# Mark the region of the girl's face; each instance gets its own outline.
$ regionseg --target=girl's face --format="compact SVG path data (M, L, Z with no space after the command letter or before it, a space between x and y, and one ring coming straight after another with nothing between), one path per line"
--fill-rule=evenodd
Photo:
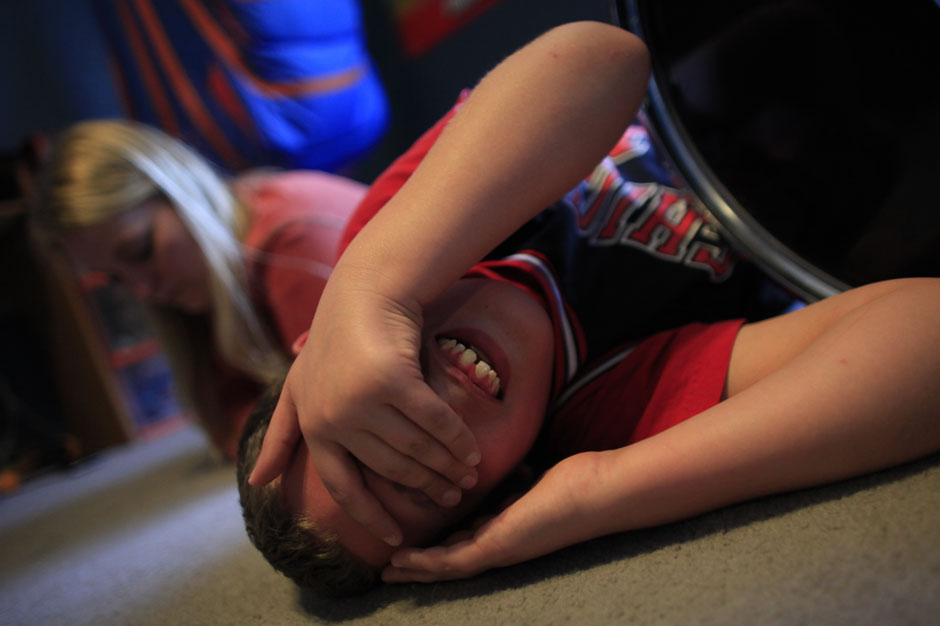
M155 198L92 225L78 228L66 235L64 242L69 253L88 268L106 273L124 285L140 299L150 303L182 310L189 313L202 313L208 311L210 303L206 264L200 248L169 202L162 198Z

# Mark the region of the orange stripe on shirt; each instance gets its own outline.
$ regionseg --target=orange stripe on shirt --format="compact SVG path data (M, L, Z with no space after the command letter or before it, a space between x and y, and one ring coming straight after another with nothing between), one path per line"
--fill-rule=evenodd
M152 60L149 55L145 43L127 3L119 1L113 3L116 9L127 36L136 65L140 73L149 97L154 106L160 126L170 133L178 136L180 132L180 125L167 98Z
M237 17L232 12L227 3L223 0L212 0L211 4L212 8L212 14L216 16L222 30L231 36L238 46L247 45L251 42L251 35L245 30Z
M219 105L244 133L251 135L255 140L259 140L257 127L253 118L243 105L238 94L231 84L227 75L219 63L213 62L209 68L207 77L206 88Z
M212 147L229 166L237 169L247 165L245 159L235 150L219 127L215 124L198 93L189 80L182 65L177 57L153 7L150 0L135 0L139 12L153 42L157 56L161 63L182 104L197 127Z
M325 77L309 78L288 82L272 82L257 76L244 61L238 47L211 16L199 0L181 0L182 5L205 40L213 49L219 58L223 60L231 69L236 70L250 80L252 86L264 95L274 95L286 97L295 97L338 90L353 84L367 72L365 64L361 63L354 67Z

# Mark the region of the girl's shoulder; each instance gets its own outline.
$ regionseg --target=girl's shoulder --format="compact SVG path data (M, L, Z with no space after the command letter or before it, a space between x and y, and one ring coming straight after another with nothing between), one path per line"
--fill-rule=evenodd
M250 248L262 249L284 229L292 226L335 229L344 227L355 208L365 195L367 187L359 182L333 174L311 170L294 170L290 171L273 171L251 172L234 181L232 187L236 196L246 207L250 216L250 222L242 241Z

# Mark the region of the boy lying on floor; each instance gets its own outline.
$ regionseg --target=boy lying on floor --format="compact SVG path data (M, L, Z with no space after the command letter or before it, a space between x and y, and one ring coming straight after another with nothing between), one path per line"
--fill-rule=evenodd
M631 301L582 313L570 288L585 276L559 270L537 251L477 265L464 279L465 270L528 217L564 193L609 148L635 113L645 84L645 52L635 38L608 25L578 24L555 29L509 59L482 81L401 191L363 228L339 263L271 418L259 412L247 426L240 451L239 482L249 533L270 562L300 583L335 593L351 592L374 580L379 569L385 581L450 579L522 561L601 535L673 521L744 499L835 480L902 462L940 449L940 393L932 383L938 376L940 280L912 279L866 286L773 319L742 325L741 321L685 326L641 339L629 322ZM422 546L477 507L526 455L541 429L557 461L528 492L477 531L443 547L394 549L393 545ZM723 251L703 225L692 234L679 267L705 275ZM551 97L555 90L513 119L512 98L538 92L533 82L568 80L579 89L573 101ZM509 146L545 156L534 164L473 144L504 135ZM628 263L597 257L593 268L618 281L637 271ZM598 242L590 220L576 221L574 240ZM595 245L613 255L638 246ZM526 144L540 124L553 134ZM681 224L688 206L666 212ZM645 295L624 287L625 294L641 304ZM660 230L653 254L670 241ZM631 111L610 110L610 97ZM307 426L318 409L321 425ZM427 207L454 206L428 215ZM468 488L461 499L451 485Z

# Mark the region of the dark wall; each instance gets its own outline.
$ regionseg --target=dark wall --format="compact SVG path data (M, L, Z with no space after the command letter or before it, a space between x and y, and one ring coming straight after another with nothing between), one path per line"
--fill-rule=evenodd
M391 100L393 126L386 140L377 150L370 162L382 162L397 154L449 109L463 88L473 87L487 71L508 55L550 28L570 21L585 20L609 21L608 0L502 0L418 59L405 59L401 53L391 20L381 0L364 0L368 37Z
M104 49L87 0L3 0L0 4L0 150L7 152L13 149L31 132L56 128L84 118L118 115L120 111L109 73Z

